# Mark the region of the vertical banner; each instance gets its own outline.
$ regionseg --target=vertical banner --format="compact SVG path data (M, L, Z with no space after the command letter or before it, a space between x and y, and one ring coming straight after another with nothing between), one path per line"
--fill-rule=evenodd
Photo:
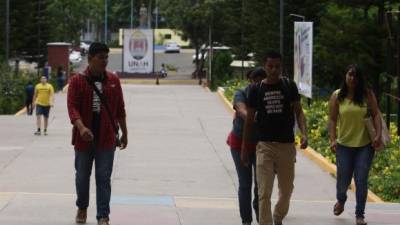
M154 54L153 47L153 39L154 37L152 29L124 29L124 39L123 54L124 61L123 72L129 73L133 73L150 74L153 72Z
M312 98L312 64L313 42L313 22L295 22L294 31L294 80L298 87L300 94L309 98Z

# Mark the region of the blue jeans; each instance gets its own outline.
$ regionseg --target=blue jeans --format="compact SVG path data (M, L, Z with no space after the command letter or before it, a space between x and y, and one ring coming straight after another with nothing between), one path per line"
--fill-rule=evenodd
M249 154L250 166L246 167L241 164L240 155L240 151L231 149L232 158L233 158L238 176L239 182L238 194L240 214L243 223L252 223L252 194L253 171L254 169L254 194L253 207L257 216L258 214L258 191L256 179L256 160L255 153Z
M87 209L89 204L90 179L93 162L95 162L96 193L97 215L97 219L104 218L108 218L110 213L111 182L111 177L113 166L115 148L108 150L98 150L91 146L91 149L84 151L79 151L75 150L75 158L76 180L76 185L77 199L76 204L79 209Z
M339 203L344 204L347 199L347 191L352 179L353 173L356 187L356 209L355 213L357 218L364 218L365 208L367 198L368 190L368 176L371 166L375 151L373 149L370 144L362 147L348 147L338 144L336 152L337 178L337 199Z

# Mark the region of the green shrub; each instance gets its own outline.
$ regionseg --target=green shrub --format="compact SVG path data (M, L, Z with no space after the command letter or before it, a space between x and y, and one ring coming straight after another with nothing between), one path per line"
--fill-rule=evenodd
M24 89L27 82L27 79L24 77L20 77L19 74L15 74L11 69L11 68L4 64L0 64L0 93L1 91L0 100L0 114L12 114L16 112L23 107L24 103L25 95Z
M36 73L30 73L22 71L17 74L10 67L3 63L4 64L0 64L0 114L14 114L25 106L25 88L29 81L32 81L33 85L35 85L39 82L40 78ZM54 88L56 88L56 79L55 71L49 76L49 83L53 85Z
M228 51L218 51L214 53L213 58L212 73L210 90L215 90L220 86L222 86L225 82L231 78L232 73L232 69L230 66L233 60L230 52Z

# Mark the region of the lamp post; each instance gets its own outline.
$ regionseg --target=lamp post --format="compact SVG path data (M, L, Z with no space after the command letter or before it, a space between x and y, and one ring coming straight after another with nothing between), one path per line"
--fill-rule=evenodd
M241 78L243 81L244 77L244 0L242 0L241 3L242 3L241 8L241 24L240 22L241 30Z
M296 17L302 19L302 21L305 21L305 16L297 14L289 14L289 16L294 17Z
M130 29L133 29L133 0L131 0L131 4L130 7L131 5L130 10Z
M5 59L7 64L8 64L9 56L9 12L10 4L9 0L6 0L6 16L5 33Z
M107 44L107 33L108 31L107 32L108 26L107 26L108 24L108 5L107 7L108 2L109 1L105 0L105 11L104 26L104 43Z
M36 44L38 44L37 48L38 46L37 61L37 75L39 78L40 74L40 66L39 68L40 62L40 56L41 52L40 49L41 45L40 47L41 39L40 41L41 37L40 39L41 33L41 15L40 17L41 11L41 0L39 0L38 3L38 43Z
M280 0L280 53L282 56L283 57L284 53L283 55L284 49L284 42L283 44L284 40L284 0Z
M394 72L398 79L396 80L398 81L397 85L398 91L397 89L398 94L396 99L398 104L397 115L397 135L400 135L400 78L400 33L397 28L400 28L400 6L398 11L389 9L385 14L385 21L388 31L389 46L389 50L391 49L394 51L393 56L395 63L395 72ZM391 83L388 79L387 86L387 90L386 97L387 102L386 123L389 128L390 122L390 113L391 109L390 104L391 96L390 91L391 93ZM392 35L392 27L391 27L393 19L393 15L397 15L397 22L395 26L398 26L394 29L394 38Z

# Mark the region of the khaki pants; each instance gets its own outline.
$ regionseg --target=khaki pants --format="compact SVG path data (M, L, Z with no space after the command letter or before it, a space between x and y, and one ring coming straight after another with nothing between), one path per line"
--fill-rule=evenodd
M263 142L259 142L257 146L256 161L257 178L259 198L259 225L272 225L274 220L280 222L287 215L291 196L294 186L293 184L294 178L296 155L295 145L291 143ZM277 175L279 192L279 198L275 206L273 217L271 211L271 195L272 193L275 174Z

